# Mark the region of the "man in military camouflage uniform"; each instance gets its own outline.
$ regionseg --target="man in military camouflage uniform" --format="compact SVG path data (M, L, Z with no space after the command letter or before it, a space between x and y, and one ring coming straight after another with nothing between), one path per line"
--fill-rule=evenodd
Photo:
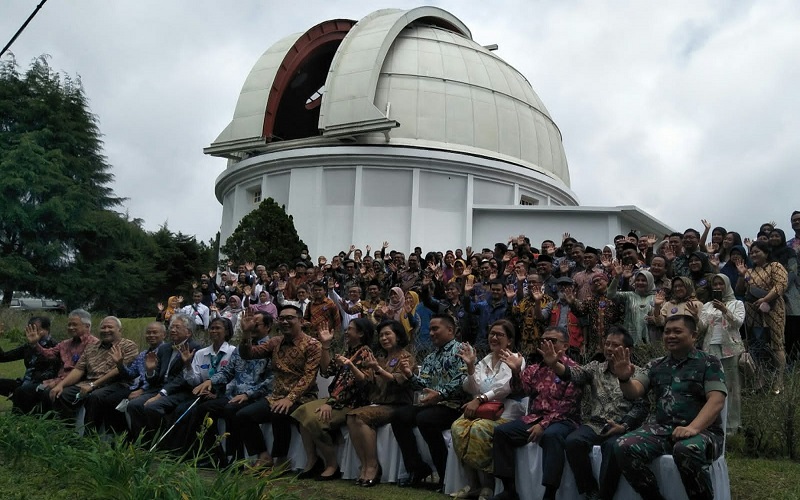
M630 360L630 350L620 346L613 353L614 371L618 376L621 390L627 399L637 399L652 389L657 401L655 421L644 425L638 430L626 434L617 441L614 452L623 474L634 489L645 499L662 499L655 476L648 466L653 459L661 455L672 454L689 498L696 499L713 499L713 490L709 470L711 463L721 455L724 436L720 414L724 406L727 393L722 365L716 357L695 349L696 325L694 318L685 314L667 317L663 338L668 355L648 362L643 374L635 373Z

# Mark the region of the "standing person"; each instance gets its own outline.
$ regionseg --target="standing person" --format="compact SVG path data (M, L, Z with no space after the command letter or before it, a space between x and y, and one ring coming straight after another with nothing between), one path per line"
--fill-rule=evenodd
M180 303L182 302L183 298L179 296L169 296L166 309L162 303L158 303L157 306L159 312L156 318L156 321L161 322L165 325L168 325L170 321L173 314L177 313L180 307Z
M613 445L621 435L639 427L648 415L647 403L642 399L627 401L621 392L611 359L613 351L618 347L633 348L633 340L623 327L614 325L610 328L603 347L603 361L594 360L585 365L568 368L558 362L557 352L550 346L543 348L545 361L563 380L571 380L580 385L587 387L588 391L584 395L582 420L583 424L565 439L566 456L574 475L578 491L589 499L613 499L621 474L613 452ZM599 481L595 481L590 456L594 445L600 445L602 456ZM641 372L641 368L635 367L636 373Z
M492 450L495 477L502 481L505 490L491 500L518 500L515 467L515 449L531 442L537 443L542 449L542 484L545 489L544 500L554 500L561 482L565 460L564 443L567 436L576 429L580 416L581 388L575 383L562 380L544 361L542 348L526 368L522 356L505 350L501 359L512 369L511 390L530 396L527 415L495 428ZM569 333L563 327L549 327L543 333L541 346L553 346L556 352L561 351L558 361L563 365L571 368L578 365L562 353L569 347Z
M696 323L691 316L682 315L668 318L664 331L664 345L669 354L649 362L639 375L630 360L630 349L618 346L612 354L614 372L619 380L619 386L626 399L635 400L652 391L656 400L655 419L639 429L624 435L616 442L614 452L623 474L635 491L645 499L662 500L655 475L649 467L649 463L658 456L668 454L672 455L689 498L712 500L714 495L709 470L711 463L722 454L724 435L720 414L724 406L727 391L723 369L719 359L694 347L697 337Z
M510 321L503 319L493 323L489 330L489 341L490 353L478 362L475 348L463 343L459 355L466 363L468 376L464 380L463 389L475 398L463 406L464 414L451 425L453 450L463 464L468 476L468 484L455 494L455 498L491 497L494 488L493 467L491 457L493 432L496 426L522 416L526 409L518 402L507 398L511 392L510 382L512 374L510 367L501 361L502 352L514 345L514 327ZM502 413L496 418L485 417L479 412L480 407L490 401L502 408Z
M180 311L181 313L192 317L195 324L195 328L204 330L208 328L210 317L209 319L210 309L202 303L203 295L201 291L197 290L192 294L193 303L183 307Z
M681 242L683 251L683 254L676 254L671 262L672 266L673 276L690 276L689 259L692 253L700 250L699 244L700 240L700 234L696 229L688 228L683 234Z
M440 478L440 488L444 479L447 455L447 447L441 433L450 427L460 415L460 408L467 398L462 388L462 382L466 375L466 366L458 355L462 343L455 340L455 323L451 315L437 314L432 317L430 324L430 334L434 350L424 359L419 374L412 373L412 362L403 360L401 367L403 374L408 378L413 389L422 391L422 395L416 405L399 408L392 416L392 430L401 450L405 467L410 476L399 485L417 487L433 472L423 461L416 444L413 428L418 427L429 449L431 456Z
M770 260L781 264L787 271L788 282L784 297L786 309L785 344L785 350L788 356L792 358L797 357L798 342L800 335L798 328L800 324L800 274L798 270L798 256L794 248L788 247L784 230L776 228L769 233L770 255Z
M610 328L622 320L624 311L620 304L609 298L607 294L609 279L605 273L598 273L592 279L592 295L581 301L576 301L576 314L580 317L585 318L586 327L584 336L585 342L585 359L591 360L597 357L602 357L604 350L605 337Z
M741 423L741 393L738 364L740 355L745 350L740 334L740 329L745 320L745 308L743 303L736 298L727 276L723 274L716 274L712 280L713 300L703 305L699 315L698 330L704 334L703 350L717 357L721 362L726 375L726 383L728 391L728 403L726 427L726 434L731 435L738 431Z
M696 297L701 303L705 303L711 300L711 285L710 281L713 276L719 269L712 271L708 257L702 252L696 251L689 256L688 263L690 271L689 277L693 280L694 292Z
M341 318L338 307L333 301L326 296L327 290L326 284L320 280L311 285L312 300L305 309L304 318L310 324L311 332L315 335L323 328L328 331L337 332L341 330ZM283 308L292 304L288 302L284 302Z
M31 413L36 407L38 399L36 389L43 381L55 377L59 370L60 362L58 358L48 359L38 354L35 349L27 342L7 352L0 349L0 363L11 362L23 359L26 370L23 377L15 379L0 379L0 394L12 399L14 412L21 414ZM56 343L50 335L50 318L42 316L33 316L28 321L28 327L37 327L38 337L37 341L42 348L50 348L55 347Z
M566 354L575 361L581 360L585 352L584 338L582 329L576 313L580 309L580 305L576 299L574 291L574 283L572 279L568 277L561 277L557 279L558 292L558 296L556 300L548 304L542 311L542 319L550 326L556 326L564 328L569 332L569 347Z
M626 272L621 264L617 263L612 266L614 277L608 289L608 297L623 303L625 308L624 325L633 338L635 345L650 343L658 338L659 332L656 327L647 323L646 316L653 316L655 301L654 281L651 273L647 271L639 271L634 277L634 291L619 291L619 277Z
M465 304L465 309L470 313L478 317L478 333L474 343L476 347L484 352L488 347L488 340L487 336L490 325L496 321L505 318L508 305L503 283L499 280L491 280L489 283L489 292L487 300L479 299L477 296L471 301L469 288L466 289L467 295L467 300Z
M462 341L467 342L474 342L474 335L472 332L471 317L465 309L466 300L462 295L460 286L458 282L450 282L445 285L445 296L446 300L439 300L433 297L430 292L431 276L424 276L420 295L421 303L435 314L447 313L456 318L457 324L457 338Z
M737 265L738 277L736 288L747 291L746 318L748 328L756 345L754 351L759 351L766 346L775 366L776 371L772 389L775 394L779 394L783 389L783 381L786 362L784 339L786 312L783 296L788 285L788 274L783 266L776 262L769 262L769 244L757 241L750 246L750 258L754 267L748 269L742 261Z
M412 403L412 392L406 376L401 367L409 363L413 368L414 358L405 348L410 343L404 327L398 321L388 320L377 325L379 340L378 358L369 354L365 360L365 366L373 371L375 376L367 391L369 404L352 409L347 414L347 426L357 455L361 464L360 476L355 483L369 488L380 483L382 472L377 456L377 428L390 422L395 410Z
M693 283L691 279L687 277L675 277L672 282L672 290L671 299L667 301L664 293L660 292L655 295L653 315L647 318L648 323L653 322L660 330L665 324L668 317L676 315L687 314L698 320L700 311L704 304L696 298Z
M517 350L526 358L536 353L539 346L539 340L544 327L541 311L549 305L552 299L544 291L542 278L537 274L527 276L527 295L507 309L510 318L516 323L518 333ZM507 297L510 303L519 295L521 287L513 294L509 290Z
M573 274L572 279L574 280L576 289L576 296L579 301L583 301L592 296L592 280L601 274L605 275L603 268L599 266L600 260L599 251L592 247L586 247L582 259L583 269Z
M371 369L367 368L365 362L372 354L370 347L375 329L371 321L365 318L355 318L350 321L345 336L346 354L333 356L330 347L334 333L323 330L319 331L322 348L320 363L320 374L325 377L333 377L329 390L330 396L303 404L290 415L298 422L307 460L304 471L297 475L299 479L314 478L321 481L338 479L342 476L337 459L337 450L331 431L335 431L345 425L349 411L367 403L365 387L372 382L373 373Z
M299 306L285 305L280 308L278 319L278 335L257 346L252 345L251 338L255 332L255 320L250 312L242 316L243 331L239 347L239 353L243 359L270 358L274 378L272 393L236 413L233 424L240 431L243 442L249 453L258 455L253 467L258 468L272 466L274 458L284 462L288 454L291 436L292 414L302 404L318 398L316 379L321 357L321 346L319 341L303 332ZM271 422L274 439L272 453L268 452L259 425L265 422ZM320 292L324 295L324 286Z

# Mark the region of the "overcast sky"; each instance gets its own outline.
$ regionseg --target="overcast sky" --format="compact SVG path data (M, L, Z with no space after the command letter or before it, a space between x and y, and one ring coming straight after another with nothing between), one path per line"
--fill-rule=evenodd
M760 223L772 219L790 233L789 215L800 206L797 194L800 151L800 6L796 0L650 2L634 1L432 1L462 20L480 45L499 44L498 54L527 77L561 130L575 192L584 206L636 205L676 229L701 228L700 218L753 237ZM416 2L310 1L301 2L180 0L166 1L50 0L11 48L23 70L32 58L46 52L54 69L80 75L105 139L105 150L116 178L113 189L124 198L131 216L144 219L146 228L155 229L167 220L170 228L208 240L218 231L222 209L214 195L214 180L225 167L225 160L206 156L202 152L230 121L243 82L257 58L277 40L331 18L359 19L381 7L409 8L422 5ZM40 0L2 0L0 7L0 41L4 45Z

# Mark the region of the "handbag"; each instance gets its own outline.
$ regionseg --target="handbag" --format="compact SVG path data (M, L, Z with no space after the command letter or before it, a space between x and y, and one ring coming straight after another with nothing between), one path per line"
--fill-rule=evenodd
M499 401L490 401L483 403L481 403L475 413L476 418L495 420L499 419L502 415L504 411L504 404Z
M738 365L741 372L746 376L753 377L756 373L756 365L749 351L745 351L741 353L739 358Z

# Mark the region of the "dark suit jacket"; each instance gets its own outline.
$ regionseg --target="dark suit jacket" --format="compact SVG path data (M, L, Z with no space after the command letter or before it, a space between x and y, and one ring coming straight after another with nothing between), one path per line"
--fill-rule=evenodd
M184 386L188 387L183 378L183 370L184 366L179 356L170 366L170 360L174 351L172 343L165 343L158 347L156 351L158 362L155 377L148 377L148 382L151 389L156 389L164 388L170 395ZM197 350L204 347L192 338L187 340L187 344L190 350Z

